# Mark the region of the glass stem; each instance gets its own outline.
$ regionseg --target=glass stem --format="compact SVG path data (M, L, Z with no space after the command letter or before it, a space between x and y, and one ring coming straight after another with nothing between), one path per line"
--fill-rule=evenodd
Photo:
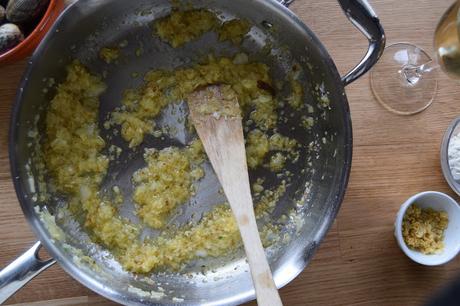
M415 86L420 80L425 75L438 68L439 64L432 60L428 62L418 66L409 64L404 66L400 72L401 75L403 79L402 81L407 85L411 86Z

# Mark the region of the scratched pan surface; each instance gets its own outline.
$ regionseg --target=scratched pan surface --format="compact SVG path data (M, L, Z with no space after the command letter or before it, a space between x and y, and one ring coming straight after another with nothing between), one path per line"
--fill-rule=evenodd
M102 136L107 142L107 147L114 144L124 149L117 163L112 163L103 188L108 189L117 184L126 196L132 192L131 178L134 171L145 165L141 154L144 148L162 148L173 145L181 146L197 135L189 134L182 120L188 112L183 102L168 107L155 122L175 132L159 139L148 135L138 150L129 150L125 141L105 130L102 125L108 114L119 106L123 90L142 85L142 75L153 69L171 69L190 65L210 53L220 56L231 56L244 50L252 59L268 64L273 80L286 80L294 62L301 66L301 82L305 92L303 100L314 107L313 115L304 110L295 112L286 103L279 108L280 118L277 128L280 133L294 137L301 145L300 160L295 164L288 162L286 166L294 178L268 221L282 226L281 238L266 250L277 286L283 286L295 277L306 265L335 217L344 193L351 160L351 127L348 106L340 78L331 59L314 35L286 9L274 1L255 0L249 3L245 0L223 1L191 1L193 7L204 7L217 12L223 20L236 17L248 19L254 27L239 48L227 42L218 42L216 33L210 33L176 50L152 35L152 21L169 13L171 9L170 2L161 0L115 1L97 1L81 0L69 8L34 55L25 77L14 115L15 124L12 139L14 143L12 166L18 175L15 179L22 207L40 239L67 272L88 287L105 296L122 303L135 305L176 303L193 304L235 304L254 298L254 292L242 249L221 258L205 258L192 262L178 273L156 272L140 276L123 271L107 251L91 242L84 230L73 219L56 217L57 223L66 233L65 241L53 241L32 207L38 204L53 214L62 203L59 195L47 203L33 203L31 185L26 183L27 169L23 166L29 161L34 149L27 135L37 115L39 132L42 133L44 113L53 92L43 93L44 79L54 78L57 84L64 79L66 65L76 58L88 67L91 72L104 75L108 90L101 96L100 119ZM202 214L224 199L219 190L220 186L208 162L205 177L198 183L196 195L174 213L170 223L179 225L191 221L196 222ZM98 58L99 48L107 46L115 46L126 40L128 45L120 49L122 55L117 64L107 65ZM265 187L277 186L281 179L265 170L250 173L251 179L260 176L266 177ZM138 223L132 202L128 195L120 208L120 214ZM96 270L84 261L73 259L75 249L92 258L100 268ZM302 115L314 116L317 122L312 129L303 128L300 122ZM165 295L159 299L152 295L140 294L135 288L148 292L164 290ZM326 94L330 101L330 109L320 108L318 100ZM278 218L292 209L296 210L293 217L281 222ZM277 92L279 101L289 96L289 90ZM153 237L159 233L146 228L142 235ZM31 173L36 176L40 170L31 162ZM271 45L271 53L263 49L268 41ZM135 54L139 48L144 49L140 57ZM141 77L132 77L133 72Z

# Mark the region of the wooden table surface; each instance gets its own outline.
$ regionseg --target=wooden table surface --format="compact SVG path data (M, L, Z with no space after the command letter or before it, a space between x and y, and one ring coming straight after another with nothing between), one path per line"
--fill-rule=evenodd
M414 116L402 117L388 112L376 102L371 93L367 75L346 88L352 113L354 136L353 168L346 196L336 221L311 262L301 275L280 291L285 305L420 305L438 288L460 274L460 256L444 266L436 267L426 267L411 262L399 249L393 236L393 222L399 206L411 195L426 190L435 190L445 192L455 197L442 176L439 161L439 149L442 136L449 122L460 113L460 85L440 73L438 91L435 101L426 111ZM7 150L7 137L10 109L19 79L25 67L25 61L0 68L0 266L4 266L29 247L36 240L24 218L11 183ZM364 54L367 42L361 35L345 18L335 0L320 1L298 0L290 7L319 37L326 46L342 74L352 67ZM453 0L372 0L371 4L380 17L387 35L387 44L404 41L414 43L431 53L434 28L438 20ZM57 264L31 282L6 303L18 305L115 305L80 285L65 273Z

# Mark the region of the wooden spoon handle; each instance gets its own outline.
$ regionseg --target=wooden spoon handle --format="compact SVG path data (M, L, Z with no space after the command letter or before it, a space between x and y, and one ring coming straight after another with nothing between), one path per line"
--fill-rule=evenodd
M237 102L235 96L233 99L223 95L219 86L210 86L189 96L189 108L192 121L202 142L206 152L224 190L238 225L241 235L249 264L259 306L278 306L282 304L279 294L273 280L272 276L259 235L255 217L253 203L250 189L242 124Z
M258 304L262 306L277 306L282 304L278 291L274 283L269 265L268 264L260 238L255 218L247 168L243 134L241 120L210 120L204 123L199 124L195 124L198 133L202 141L209 158L221 183L238 224L246 253L250 267L252 277L256 292Z
M257 296L258 305L263 306L277 306L282 304L278 291L274 283L270 269L259 234L253 207L252 197L250 191L249 180L246 167L239 169L236 163L232 167L233 172L228 170L218 174L222 180L226 182L223 186L239 227L245 250L250 267L251 273ZM231 150L233 157L237 157L239 150ZM246 164L239 163L241 166Z
M257 294L257 301L259 306L278 306L282 304L278 291L274 283L269 265L268 264L260 238L254 216L247 216L250 218L237 218L237 220L243 241L247 257L250 267L253 281Z

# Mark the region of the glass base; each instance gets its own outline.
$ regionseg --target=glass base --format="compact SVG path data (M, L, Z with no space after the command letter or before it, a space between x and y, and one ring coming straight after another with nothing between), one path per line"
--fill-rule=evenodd
M432 60L426 52L414 45L405 43L397 43L386 47L378 63L370 70L370 82L372 91L377 100L388 110L394 113L402 115L410 115L418 113L424 110L431 105L436 94L437 88L436 71L431 71L414 74L415 68ZM410 70L410 75L406 72Z

